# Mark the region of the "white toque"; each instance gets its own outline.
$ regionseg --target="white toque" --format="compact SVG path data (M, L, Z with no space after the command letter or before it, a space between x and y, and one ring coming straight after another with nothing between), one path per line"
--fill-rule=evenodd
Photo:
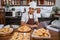
M35 9L37 5L35 1L33 1L29 3L30 7Z

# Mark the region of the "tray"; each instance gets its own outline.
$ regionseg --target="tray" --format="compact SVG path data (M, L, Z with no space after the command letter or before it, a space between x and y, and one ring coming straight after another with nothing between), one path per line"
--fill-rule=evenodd
M43 39L50 39L51 38L51 34L49 32L49 37L44 37L36 36L33 34L36 30L35 29L31 36L34 38ZM48 32L50 31L48 30L47 30Z

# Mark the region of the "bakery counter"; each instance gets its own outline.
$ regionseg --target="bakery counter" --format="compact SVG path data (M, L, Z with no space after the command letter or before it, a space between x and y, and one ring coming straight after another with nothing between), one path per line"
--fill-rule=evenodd
M35 38L31 38L31 40L60 40L59 35L59 34L60 33L56 32L50 30L51 35L51 39L41 39ZM9 40L14 32L12 33L11 34L11 35L3 37L0 37L0 40Z
M60 38L60 32L56 32L51 30L49 30L49 32L51 36L50 38L35 38L31 36L32 35L33 31L32 29L31 31L27 32L31 34L30 37L30 40L60 40L59 36ZM20 32L16 30L18 29L13 29L15 30L10 34L5 36L0 36L0 40L10 40L14 34L14 33L18 32L20 33ZM42 28L44 27L40 24L38 28ZM25 25L25 27L26 27L26 26ZM24 27L23 26L23 28L24 28ZM17 33L17 34L18 34L19 33ZM24 32L24 34L25 34L25 33ZM15 37L15 36L14 35L14 37ZM16 39L15 38L15 40L16 40Z

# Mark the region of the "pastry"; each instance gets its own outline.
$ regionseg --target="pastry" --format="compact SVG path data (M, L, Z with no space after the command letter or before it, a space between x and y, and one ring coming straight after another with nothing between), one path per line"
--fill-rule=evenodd
M7 33L5 32L9 32L9 28L2 28L1 30L0 28L0 32Z
M11 39L9 40L29 40L30 38L30 33L24 33L14 32L14 34L13 34Z
M33 32L33 33L35 36L44 37L49 37L49 33L46 29L42 28L40 29L39 29Z
M23 35L23 33L15 32L13 33L15 34L13 34L11 39L9 40L22 40L23 38L24 33Z
M45 38L46 37L50 36L48 34L44 34Z
M14 34L13 34L11 39L9 40L17 40L18 36L18 32L14 32Z
M25 33L24 38L24 40L30 40L30 33Z
M31 30L31 28L25 25L23 26L22 26L19 28L17 29L22 32L26 32Z
M19 33L18 39L22 40L24 36L24 34L23 33Z
M9 34L13 32L13 29L11 28L3 28L1 29L0 30L0 34L5 34L3 35Z

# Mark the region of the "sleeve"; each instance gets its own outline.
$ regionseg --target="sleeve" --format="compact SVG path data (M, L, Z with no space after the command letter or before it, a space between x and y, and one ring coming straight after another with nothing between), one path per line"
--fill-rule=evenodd
M25 22L25 14L23 14L21 20L21 21Z

